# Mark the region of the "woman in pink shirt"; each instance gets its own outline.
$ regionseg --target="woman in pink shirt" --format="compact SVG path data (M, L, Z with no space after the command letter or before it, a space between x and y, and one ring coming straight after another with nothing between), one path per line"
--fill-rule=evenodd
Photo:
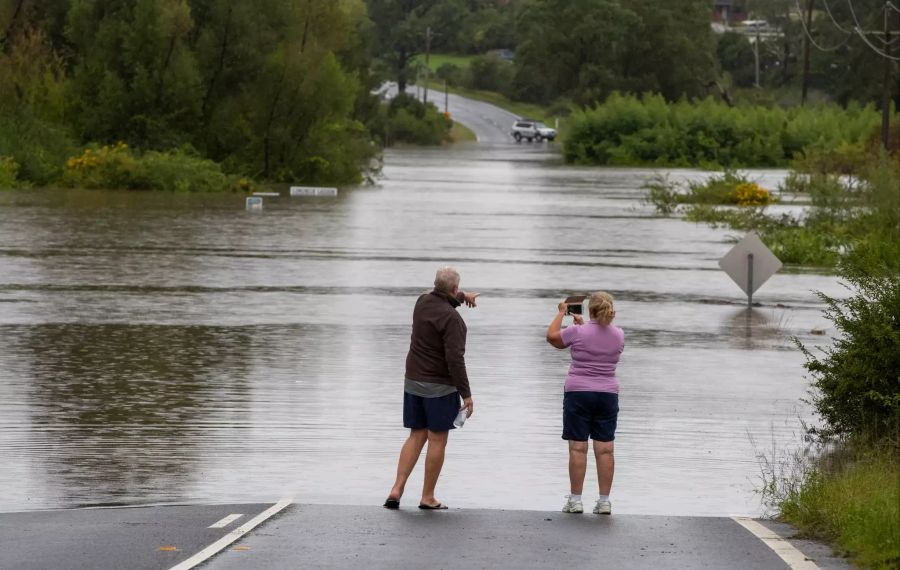
M561 323L566 313L566 301L559 303L557 314L547 329L546 340L558 349L570 348L572 361L566 378L563 405L563 438L569 442L569 465L570 489L563 512L582 513L583 507L581 498L587 462L588 439L593 440L593 447L597 466L600 496L593 510L595 514L611 514L610 492L614 470L614 439L618 410L618 381L615 374L617 364L624 347L624 333L622 329L611 324L615 316L612 296L604 292L590 294L588 303L590 319L586 324L580 315L574 315L575 324L561 330Z

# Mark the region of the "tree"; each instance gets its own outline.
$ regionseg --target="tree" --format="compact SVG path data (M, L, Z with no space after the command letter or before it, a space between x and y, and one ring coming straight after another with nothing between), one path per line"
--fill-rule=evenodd
M418 53L424 51L424 36L428 23L424 16L434 4L436 0L368 0L367 4L370 17L375 24L374 53L385 61L392 71L392 78L397 81L399 91L404 93L409 80L409 62Z
M621 78L625 72L627 39L637 28L639 21L634 11L623 7L618 0L536 0L524 7L517 24L519 39L516 61L517 68L514 87L519 97L536 102L545 103L564 95L584 104L604 97L621 86Z

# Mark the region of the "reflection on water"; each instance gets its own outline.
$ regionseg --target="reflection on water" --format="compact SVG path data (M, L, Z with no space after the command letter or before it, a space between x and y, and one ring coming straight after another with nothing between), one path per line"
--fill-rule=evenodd
M27 420L28 442L21 451L25 461L41 463L39 471L47 486L64 492L66 503L131 502L156 493L168 494L187 485L196 474L194 469L208 442L203 426L227 425L244 416L247 410L214 404L247 397L244 354L249 338L242 329L117 325L39 325L31 327L0 328L0 339L6 347L16 344L16 356L26 362L30 374L26 391Z
M337 200L268 200L262 214L245 213L241 196L65 191L25 191L0 194L0 479L0 511L97 504L173 501L230 502L267 500L289 493L306 502L379 503L390 483L403 433L400 421L402 378L412 305L442 263L460 267L463 288L484 292L478 310L463 310L470 330L467 357L476 405L476 416L451 438L440 497L455 506L557 509L568 486L560 407L568 354L550 348L542 338L558 299L572 292L607 289L617 297L619 323L626 331L614 496L618 512L705 514L758 513L751 480L757 471L751 441L797 444L796 417L810 415L798 402L805 392L801 357L788 339L792 334L814 344L807 331L825 326L813 288L840 295L835 279L810 273L779 273L754 296L763 305L747 312L739 291L715 264L730 247L728 232L660 217L641 203L641 183L654 173L644 170L564 168L543 148L473 146L462 150L405 150L389 153L381 187L343 190ZM773 186L781 172L760 172L758 177ZM674 171L672 178L700 176L694 171Z

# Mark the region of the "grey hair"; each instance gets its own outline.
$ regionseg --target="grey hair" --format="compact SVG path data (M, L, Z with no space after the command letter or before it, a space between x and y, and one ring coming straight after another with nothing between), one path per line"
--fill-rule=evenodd
M460 280L460 276L457 270L452 267L446 266L438 269L436 273L434 283L435 289L449 293L454 287L458 287Z

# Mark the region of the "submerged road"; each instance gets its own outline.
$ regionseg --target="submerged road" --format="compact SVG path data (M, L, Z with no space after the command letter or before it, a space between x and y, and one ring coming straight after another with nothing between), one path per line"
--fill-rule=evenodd
M376 506L290 505L279 511L279 505L174 506L52 511L0 515L0 569L19 570L60 568L77 569L183 570L200 567L216 570L278 570L298 568L369 569L544 569L573 568L681 569L706 568L741 570L812 569L845 570L851 566L831 556L827 547L777 536L770 546L734 519L713 517L623 516L570 515L557 512L452 509L444 512L421 511L411 506L394 512ZM767 533L769 528L750 522ZM248 530L254 521L261 525Z

